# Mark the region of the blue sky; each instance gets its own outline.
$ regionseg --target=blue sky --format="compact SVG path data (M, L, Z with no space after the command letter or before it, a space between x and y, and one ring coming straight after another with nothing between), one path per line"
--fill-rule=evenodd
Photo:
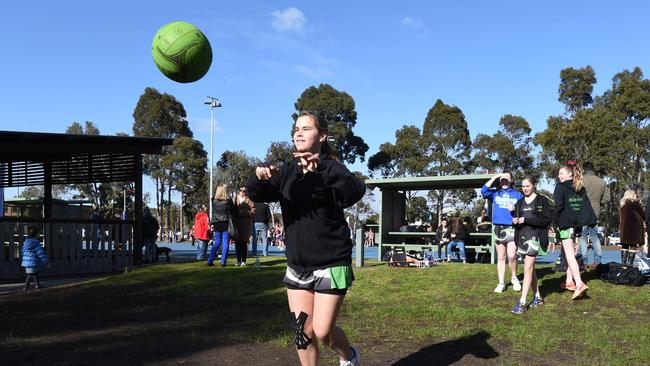
M613 74L637 66L650 73L650 52L647 21L650 5L644 1L448 1L202 1L113 1L107 2L81 1L43 1L5 2L0 8L0 23L5 28L0 66L3 75L0 84L0 130L19 130L39 132L62 132L73 122L93 121L105 135L131 131L133 108L147 86L172 94L184 104L193 133L208 150L210 111L202 102L206 95L217 97L225 105L216 112L215 158L226 150L242 150L261 159L271 141L287 140L294 103L306 87L326 82L354 97L359 120L355 130L370 146L368 157L377 151L381 142L394 142L394 132L406 123L421 126L428 111L437 99L458 106L465 114L472 135L493 132L504 113L526 117L535 133L545 129L547 117L564 112L556 97L561 68L592 66L598 79L596 95L609 88ZM167 79L156 69L150 53L153 36L162 25L179 20L193 23L204 32L212 44L214 59L209 73L196 83L180 84ZM365 163L352 168L366 172Z

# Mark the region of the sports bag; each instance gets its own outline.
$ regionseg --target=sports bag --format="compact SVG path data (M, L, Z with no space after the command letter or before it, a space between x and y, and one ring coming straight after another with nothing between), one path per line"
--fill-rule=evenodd
M641 286L645 284L646 280L645 278L637 268L626 266L615 262L611 262L606 264L600 264L597 268L597 272L603 281L609 282L615 284L633 286Z

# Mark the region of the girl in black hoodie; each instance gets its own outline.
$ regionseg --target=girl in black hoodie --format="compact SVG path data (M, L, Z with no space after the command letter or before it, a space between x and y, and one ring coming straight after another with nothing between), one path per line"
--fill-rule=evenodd
M583 226L596 224L596 217L583 185L582 170L578 164L572 160L563 165L559 170L558 177L560 183L556 185L554 192L555 207L554 214L554 223L559 229L558 233L567 262L566 282L561 284L562 289L574 291L573 299L577 299L588 290L587 285L582 281L578 264L575 258L574 247L574 235L579 232Z
M301 113L294 124L293 140L295 145L294 161L281 167L269 166L259 166L250 178L247 185L249 196L254 202L271 202L280 201L285 229L285 241L288 266L284 280L286 284L289 306L295 318L294 342L302 365L318 364L318 339L336 352L339 356L341 365L358 365L360 357L358 351L351 347L343 330L336 325L336 318L347 290L354 280L351 265L352 242L343 209L352 205L362 198L365 193L365 185L342 164L330 157L331 150L327 142L327 122L321 117L313 113Z

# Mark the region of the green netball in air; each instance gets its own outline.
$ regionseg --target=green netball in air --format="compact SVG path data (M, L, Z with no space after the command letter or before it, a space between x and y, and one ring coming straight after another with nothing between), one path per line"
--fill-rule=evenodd
M172 80L182 83L187 83L196 81L202 78L210 68L212 60L212 51L209 41L199 29L190 23L178 21L170 23L160 28L153 39L152 48L152 53L154 61L159 70L166 76Z

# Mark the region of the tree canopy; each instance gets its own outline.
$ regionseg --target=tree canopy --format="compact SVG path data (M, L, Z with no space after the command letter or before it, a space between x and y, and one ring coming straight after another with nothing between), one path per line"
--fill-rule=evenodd
M355 103L353 98L345 92L339 91L327 84L320 84L318 87L312 86L306 89L301 95L294 105L296 112L292 116L295 122L300 111L312 111L317 112L323 116L328 122L329 134L333 150L342 161L353 164L358 159L363 162L365 159L365 155L369 147L360 136L356 135L353 130L357 122L357 113L355 109Z

